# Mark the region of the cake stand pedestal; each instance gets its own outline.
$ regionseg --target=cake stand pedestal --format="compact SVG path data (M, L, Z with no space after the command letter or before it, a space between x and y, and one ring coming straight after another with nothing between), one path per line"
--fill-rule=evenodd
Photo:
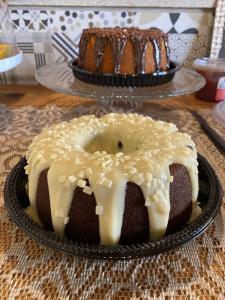
M166 98L195 92L204 86L205 82L204 78L195 71L182 67L176 72L174 79L170 82L160 85L148 87L131 88L123 87L120 88L116 87L112 87L100 86L83 82L75 78L71 70L66 62L62 63L44 66L36 71L35 76L37 81L48 88L49 88L58 92L81 97L87 99L92 99L97 101L96 104L84 106L74 107L74 115L91 114L100 115L111 112L140 112L144 101L148 100L157 99L162 100Z

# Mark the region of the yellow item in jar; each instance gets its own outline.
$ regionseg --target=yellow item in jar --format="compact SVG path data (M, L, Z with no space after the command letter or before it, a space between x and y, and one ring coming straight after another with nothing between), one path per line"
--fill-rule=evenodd
M10 55L11 51L11 47L12 49L11 45L5 44L0 44L0 59L4 58Z

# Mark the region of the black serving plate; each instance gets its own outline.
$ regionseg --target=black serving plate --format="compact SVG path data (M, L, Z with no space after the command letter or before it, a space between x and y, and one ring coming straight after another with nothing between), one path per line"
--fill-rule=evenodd
M178 64L170 60L170 65L169 70L165 71L160 71L153 73L140 74L124 75L120 74L116 75L104 73L99 73L87 71L82 69L77 66L77 60L75 59L68 63L73 72L74 76L80 80L90 83L98 85L108 86L123 87L138 87L153 86L162 84L170 81L173 79L176 72L179 68Z
M61 238L55 234L44 229L32 221L25 212L24 210L29 204L29 200L26 195L25 186L27 179L24 170L26 163L26 159L22 158L18 164L12 169L7 178L4 191L5 205L12 220L29 236L42 244L57 250L80 257L95 259L109 259L113 260L124 259L130 259L153 255L161 253L177 247L189 241L203 233L203 232L215 218L220 208L222 200L222 190L220 182L217 176L212 168L205 158L198 154L199 168L199 176L200 188L198 200L202 209L202 213L190 224L186 225L178 231L163 238L157 241L150 241L147 243L127 245L120 245L112 247L97 245L92 245L70 241L65 238Z

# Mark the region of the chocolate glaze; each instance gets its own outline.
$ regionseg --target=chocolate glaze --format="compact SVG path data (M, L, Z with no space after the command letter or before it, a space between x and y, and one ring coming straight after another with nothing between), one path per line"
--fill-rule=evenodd
M82 68L85 66L83 66L85 59L85 54L86 54L85 50L89 41L89 38L91 37L88 37L82 40L82 44L80 40L79 48L79 52L78 61L79 66Z
M145 67L145 63L144 59L147 47L147 40L142 40L135 37L132 37L131 40L133 43L133 45L135 53L135 72L139 74L144 73Z
M127 37L126 36L122 36L122 39L121 37L116 39L112 38L113 53L114 63L115 61L114 70L114 74L119 74L120 72L120 63L122 55L125 45L127 41Z
M96 71L100 71L100 69L102 61L104 54L104 50L107 40L101 37L98 37L96 40L95 46L96 56Z
M167 41L167 35L160 30L156 28L145 29L131 28L121 28L118 27L114 28L95 28L85 29L82 34L80 41L79 47L79 51L78 66L83 69L85 59L86 49L88 43L91 37L95 37L96 69L97 72L101 72L102 60L104 56L104 51L107 44L111 44L113 50L114 70L114 74L120 74L120 65L121 59L125 46L128 41L131 41L133 45L135 56L135 72L139 74L145 73L145 55L148 43L152 44L154 50L154 54L155 66L156 72L161 71L161 43L163 40L166 49L167 63L167 67L169 67L169 49Z
M155 65L157 70L160 70L161 62L161 58L160 60L161 54L160 42L158 40L152 39L151 41L154 48L154 53Z
M169 64L170 48L169 50L168 41L166 40L164 41L166 49L167 61L167 67L169 68L170 65Z

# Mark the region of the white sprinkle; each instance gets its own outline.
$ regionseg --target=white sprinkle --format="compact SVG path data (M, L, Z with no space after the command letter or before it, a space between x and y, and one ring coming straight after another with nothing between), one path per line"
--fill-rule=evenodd
M68 224L70 218L69 217L65 217L64 221L64 225Z
M27 164L24 168L25 170L25 174L27 174L28 175L30 170L30 166L28 165Z
M77 182L77 186L83 188L86 186L86 181L84 180L79 179Z
M97 184L102 185L104 181L104 179L106 178L102 177L97 181Z
M145 206L148 207L152 206L151 205L151 201L150 200L146 200L145 202Z
M106 162L102 162L101 165L103 169L106 165Z
M127 165L130 167L134 166L136 163L134 161L130 161L126 163L128 164Z
M102 166L104 169L107 165L111 164L111 161L109 160L102 162Z
M129 169L129 172L131 175L135 173L136 173L137 169L136 171L136 168L132 167Z
M117 154L116 152L116 157L118 158L124 155L123 154L122 152L118 152Z
M68 178L68 180L72 183L74 183L77 179L74 175L70 175Z
M89 186L85 186L87 187L84 187L83 192L89 195L90 195L94 192L93 191Z
M158 202L159 200L158 194L157 196L156 194L152 196L152 200L155 202Z
M64 176L60 176L59 179L59 183L61 183L65 182L66 178L66 176L62 175Z
M97 205L95 211L96 215L102 215L103 213L103 206L101 206Z
M170 183L172 183L174 178L173 176L168 176L168 179Z
M112 184L112 181L106 178L105 178L103 182L103 185L109 188L111 188Z

